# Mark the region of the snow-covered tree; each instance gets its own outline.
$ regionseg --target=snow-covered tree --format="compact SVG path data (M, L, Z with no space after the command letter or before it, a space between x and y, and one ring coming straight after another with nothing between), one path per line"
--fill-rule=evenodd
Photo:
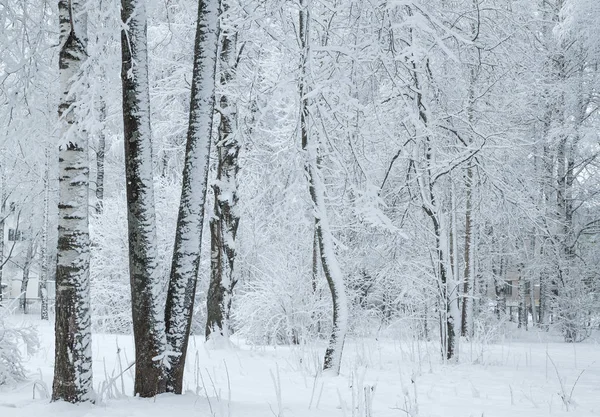
M154 201L154 193L151 121L148 73L147 26L146 5L144 0L121 0L123 29L121 36L122 60L121 74L123 97L123 111L128 223L129 255L129 268L134 336L136 351L136 372L134 392L141 397L152 397L166 390L166 381L164 364L167 347L163 309L160 305L161 280L158 274L156 221Z
M73 402L94 401L92 380L91 331L89 288L89 254L90 248L88 224L89 166L87 135L81 124L76 91L81 91L82 74L81 70L87 56L87 20L84 2L59 0L60 44L59 66L60 70L60 101L58 110L60 130L59 167L58 243L56 277L55 363L52 399Z
M219 0L199 0L198 5L198 14L194 50L194 59L190 105L190 110L182 184L182 189L177 222L175 240L165 315L168 345L173 357L167 372L167 391L181 394L183 386L183 375L192 319L200 261L204 213L206 197L212 126L215 97L215 74L219 28L218 22Z

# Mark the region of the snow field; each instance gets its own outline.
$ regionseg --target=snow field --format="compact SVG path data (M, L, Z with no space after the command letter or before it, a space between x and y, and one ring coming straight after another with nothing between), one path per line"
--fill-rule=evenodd
M204 416L227 417L303 417L424 416L428 417L575 416L600 416L600 365L597 361L600 346L594 341L576 344L547 341L547 334L530 331L526 340L483 345L461 341L459 364L442 364L436 341L428 342L348 338L345 347L341 375L334 377L318 372L326 344L297 346L265 347L249 346L234 338L230 347L206 345L201 336L190 339L185 379L185 394L181 396L165 394L152 399L132 398L134 368L127 369L134 355L132 336L97 334L93 335L94 383L100 401L95 405L50 404L45 396L51 388L54 351L53 324L40 322L29 317L12 316L12 322L35 321L40 331L41 349L26 362L32 378L19 387L0 387L0 417L171 417Z

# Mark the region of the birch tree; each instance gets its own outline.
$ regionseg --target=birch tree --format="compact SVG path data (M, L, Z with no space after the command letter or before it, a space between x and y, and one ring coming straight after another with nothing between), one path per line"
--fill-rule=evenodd
M320 148L319 137L311 132L310 121L311 115L308 96L311 92L309 72L310 64L310 48L309 13L311 9L309 0L300 0L298 16L298 35L300 50L300 73L299 88L300 110L300 136L302 149L305 153L305 168L313 210L315 229L319 249L321 265L330 290L333 307L333 315L332 330L324 358L323 369L339 374L348 321L348 311L347 298L344 279L337 257L328 217L325 199L326 190L318 160L318 153Z
M0 177L0 236L2 237L0 240L0 302L4 299L3 278L3 268L5 263L4 254L5 245L4 243L5 227L6 213L5 215L6 205L6 188L4 174L1 170Z
M86 59L87 25L84 1L60 0L58 4L59 11L60 39L59 69L60 79L60 98L58 111L60 130L59 165L58 243L56 277L55 360L52 401L62 400L75 403L94 400L92 381L90 301L89 296L89 253L88 210L89 176L88 145L87 136L77 116L77 97L74 93L74 85L82 80L81 69Z
M157 269L157 242L155 217L150 115L148 72L146 0L121 0L121 18L124 26L121 35L122 61L121 75L123 98L123 111L129 247L129 270L131 287L136 369L134 392L141 397L152 397L166 390L166 380L163 361L166 353L166 337L163 311L159 304L161 288L161 282Z
M233 26L221 32L219 55L219 66L220 70L219 81L221 92L218 101L219 125L216 139L217 165L216 179L212 187L214 194L214 211L209 223L211 235L211 271L210 282L207 294L207 319L205 332L207 340L217 334L226 338L229 334L229 321L233 292L236 282L234 275L234 263L236 255L236 237L239 223L237 177L239 169L238 157L240 150L237 128L237 113L235 99L231 94L230 85L234 79L238 60L237 51L237 29ZM229 6L223 8L222 18L227 18L232 12Z
M40 309L41 320L49 320L48 307L48 291L47 287L49 272L48 245L49 223L50 219L49 210L50 188L50 173L48 149L45 156L44 183L43 220L40 253L40 281L39 285L40 299L41 304ZM2 231L0 226L0 228L0 234Z
M204 212L206 197L214 103L215 73L219 27L218 22L219 0L199 0L198 5L198 15L194 48L194 60L188 129L181 195L165 315L167 338L170 350L174 356L167 371L167 391L182 394L183 374L193 312L200 258Z

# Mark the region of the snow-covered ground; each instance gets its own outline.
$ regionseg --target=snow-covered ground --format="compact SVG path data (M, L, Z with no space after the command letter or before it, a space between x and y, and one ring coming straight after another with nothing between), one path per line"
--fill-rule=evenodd
M191 341L186 372L186 392L183 396L164 395L151 399L132 398L133 372L128 370L115 379L134 357L132 337L95 333L93 343L95 387L102 398L96 405L50 404L46 392L51 389L54 351L53 325L22 316L12 316L11 322L33 321L39 328L42 345L38 353L27 361L32 380L15 388L0 387L0 417L7 417L151 417L224 416L228 417L309 416L378 416L484 417L505 416L600 416L600 346L594 339L580 344L548 342L546 334L530 331L520 341L506 340L501 344L462 344L460 364L442 364L435 343L391 340L351 339L346 343L341 376L333 377L317 373L325 346L277 347L246 346L238 340L229 348L207 347L199 336Z

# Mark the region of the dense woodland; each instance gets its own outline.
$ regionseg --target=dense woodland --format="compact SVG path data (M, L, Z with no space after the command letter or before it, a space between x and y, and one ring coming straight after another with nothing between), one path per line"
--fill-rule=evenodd
M92 400L90 332L134 333L136 345L136 395L151 396L164 391L179 393L189 332L224 341L233 333L255 344L299 344L320 339L327 343L322 367L337 374L346 337L369 335L439 340L441 357L451 362L460 356L458 339L492 339L500 336L512 320L520 329L537 328L561 333L565 342L582 342L600 323L600 204L599 122L600 3L595 0L170 0L164 1L0 0L0 232L9 213L17 214L33 248L18 256L2 241L0 266L20 255L24 265L39 264L42 319L56 317L56 364L53 399L74 402ZM48 302L46 284L56 281L56 301Z

